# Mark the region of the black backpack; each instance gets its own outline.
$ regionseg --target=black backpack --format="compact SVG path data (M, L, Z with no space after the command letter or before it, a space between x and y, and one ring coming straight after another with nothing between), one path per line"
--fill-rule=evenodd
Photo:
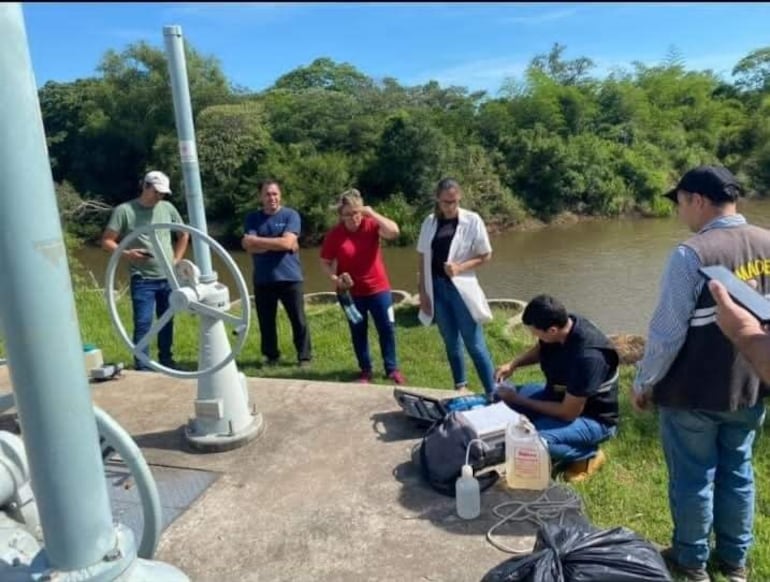
M445 418L434 423L428 430L419 445L419 467L424 478L437 492L453 497L455 493L455 485L465 461L468 444L479 436L459 412L455 411L448 414ZM503 440L493 446L484 441L472 443L470 450L469 462L475 473L485 468L505 461L505 446ZM495 471L488 471L476 476L482 491L492 486L501 476Z

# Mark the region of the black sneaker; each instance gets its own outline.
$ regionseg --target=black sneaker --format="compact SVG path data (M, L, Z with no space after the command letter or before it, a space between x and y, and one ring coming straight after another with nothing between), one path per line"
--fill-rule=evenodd
M278 366L280 362L280 358L268 358L267 360L266 358L264 365L267 367L273 367Z
M177 370L181 369L181 367L178 362L177 362L172 358L170 359L166 359L159 362L162 366L172 369Z
M747 574L747 570L745 567L732 565L724 561L720 558L716 557L714 563L718 571L726 577L729 582L747 582L748 578Z
M712 582L707 570L703 567L687 567L678 563L674 557L673 548L664 548L660 553L663 558L665 563L671 574L679 576L690 582Z

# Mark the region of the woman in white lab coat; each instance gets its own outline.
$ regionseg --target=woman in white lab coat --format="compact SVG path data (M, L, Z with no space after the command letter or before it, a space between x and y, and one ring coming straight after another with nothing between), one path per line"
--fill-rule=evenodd
M437 185L435 211L423 221L416 249L420 255L419 270L420 321L427 326L435 319L444 342L456 389L466 388L468 384L464 361L463 344L467 349L486 393L490 395L494 389L494 366L484 336L482 325L493 318L484 293L475 274L475 268L490 260L492 250L484 222L477 213L460 208L461 188L455 180L445 177Z

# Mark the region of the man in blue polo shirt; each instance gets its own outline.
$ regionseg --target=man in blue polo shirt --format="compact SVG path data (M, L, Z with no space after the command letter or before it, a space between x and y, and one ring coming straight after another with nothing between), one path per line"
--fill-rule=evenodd
M244 234L241 243L245 251L252 255L255 303L261 335L261 351L270 366L276 364L280 357L277 338L276 321L278 300L282 303L292 326L293 340L300 367L307 366L311 360L311 342L304 309L303 276L299 256L298 238L301 231L301 220L299 214L293 209L281 206L281 186L274 180L265 180L260 187L261 209L248 214L245 219Z

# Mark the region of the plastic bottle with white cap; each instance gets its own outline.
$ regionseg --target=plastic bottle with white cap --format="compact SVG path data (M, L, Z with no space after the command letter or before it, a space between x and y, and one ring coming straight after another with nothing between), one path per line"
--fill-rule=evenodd
M468 445L466 452L466 462L462 467L461 472L461 476L457 479L455 488L456 506L457 513L460 518L468 520L474 519L480 515L480 487L478 481L474 476L472 467L469 463L469 456L470 446L479 439L473 439Z

